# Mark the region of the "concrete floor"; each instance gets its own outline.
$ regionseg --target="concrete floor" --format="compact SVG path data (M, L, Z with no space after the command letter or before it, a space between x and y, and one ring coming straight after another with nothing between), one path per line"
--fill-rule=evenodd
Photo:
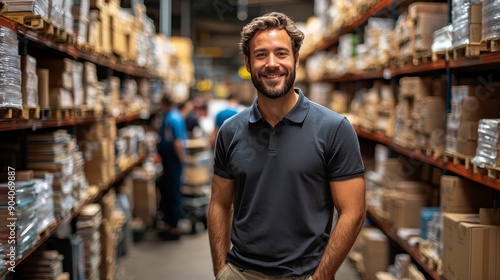
M154 280L158 279L167 280L173 279L178 280L213 280L211 259L207 232L201 228L197 235L185 235L178 241L162 241L157 239L154 230L149 231L145 240L137 244L134 244L126 256L121 258L117 265L117 269L116 280ZM359 280L360 278L357 272L350 261L346 260L336 275L336 279L341 280ZM188 229L190 225L186 225L187 221L184 226Z

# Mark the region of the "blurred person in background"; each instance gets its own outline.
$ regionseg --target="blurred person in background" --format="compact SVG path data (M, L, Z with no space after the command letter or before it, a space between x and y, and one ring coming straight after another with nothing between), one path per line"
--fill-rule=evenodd
M257 92L257 98L251 106L224 122L218 133L214 153L214 170L208 214L208 227L214 274L218 280L252 279L283 279L332 280L346 257L362 227L365 219L365 191L364 168L357 136L352 126L346 118L335 112L310 101L299 88L294 88L295 75L299 62L299 52L304 36L287 15L274 12L254 19L242 29L240 43L246 66ZM338 218L334 221L334 210L338 212Z
M214 129L211 134L211 138L210 140L213 148L215 145L215 141L219 130L223 123L228 119L244 109L244 106L241 105L239 99L233 94L231 94L226 97L227 104L225 108L220 111L216 114L215 119Z
M196 112L195 107L194 101L191 99L187 99L186 101L180 104L179 109L184 119L186 125L187 135L188 139L192 139L201 136L196 132L201 129L200 128L199 119Z
M160 141L157 146L157 150L162 160L163 172L159 180L158 187L160 191L160 196L159 209L163 214L162 219L165 228L158 233L159 238L167 240L178 240L182 234L178 228L178 223L182 216L182 197L181 190L183 170L187 155L185 144L187 137L186 125L184 119L175 104L168 96L164 96L161 100L161 109L163 113L163 118L159 129Z

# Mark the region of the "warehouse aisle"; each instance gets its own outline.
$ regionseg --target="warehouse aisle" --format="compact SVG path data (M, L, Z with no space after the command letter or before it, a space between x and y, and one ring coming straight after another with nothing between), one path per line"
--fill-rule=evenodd
M146 240L133 246L128 255L122 258L118 265L116 280L151 280L155 279L170 280L213 280L212 272L212 268L207 231L201 231L197 234L183 236L180 241L164 241L158 240L153 232L149 232ZM343 280L360 280L357 272L349 261L345 261L337 275L336 279Z

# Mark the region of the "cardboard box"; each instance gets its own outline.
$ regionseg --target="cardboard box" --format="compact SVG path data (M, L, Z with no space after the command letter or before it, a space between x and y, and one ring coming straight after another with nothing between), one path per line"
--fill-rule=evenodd
M416 27L415 32L417 37L418 36L425 39L430 37L431 41L427 49L431 49L433 35L435 31L442 28L448 24L448 15L439 14L419 13L416 18Z
M500 226L483 225L479 223L479 215L475 214L455 214L447 213L443 215L443 257L442 261L443 269L443 275L446 279L469 280L481 280L500 279L500 240Z
M391 213L391 225L394 230L397 230L401 228L420 228L420 213L422 208L428 206L428 197L425 195L416 195L400 194L393 203L394 207Z
M63 109L68 109L73 108L73 98L71 92L66 89L61 87L62 88L51 88L49 94L49 105L51 108L58 109L56 108Z
M367 279L373 279L377 271L385 270L389 264L389 246L387 236L378 229L374 228L364 228L360 234L360 239L363 240L360 247L360 252L363 257L363 264L365 268L365 274L367 277Z
M416 2L408 6L408 13L410 17L410 18L415 19L419 15L423 13L428 14L438 14L447 16L448 14L448 4L446 3L438 3L420 2Z
M93 159L95 160L86 161L84 167L86 177L90 185L101 185L106 183L109 181L108 168L108 162L106 161L101 160L97 159Z
M139 217L148 225L152 225L154 219L156 214L157 205L156 194L156 190L154 181L150 179L137 179L133 181L133 196L134 200L133 205L133 217Z
M38 82L38 98L39 106L43 108L46 107L50 106L49 101L49 70L47 69L38 68L37 70Z
M493 206L493 200L494 190L474 183L457 176L443 175L441 177L441 185L440 198L441 196L440 208L442 212L459 213L478 213L479 208L487 208Z
M479 215L480 219L480 223L486 225L493 225L500 226L500 209L490 208L480 208Z
M457 139L457 153L459 153L466 156L475 156L477 147L477 141L468 141L458 138Z
M465 141L477 141L478 139L478 128L479 122L477 121L464 121L460 123L457 134L457 138L459 138Z

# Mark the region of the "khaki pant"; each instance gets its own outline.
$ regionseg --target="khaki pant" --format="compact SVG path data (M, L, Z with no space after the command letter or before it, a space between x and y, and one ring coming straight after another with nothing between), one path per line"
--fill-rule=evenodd
M216 280L312 280L311 276L270 276L256 271L245 269L241 269L233 265L228 263L227 265L223 267L216 277Z

